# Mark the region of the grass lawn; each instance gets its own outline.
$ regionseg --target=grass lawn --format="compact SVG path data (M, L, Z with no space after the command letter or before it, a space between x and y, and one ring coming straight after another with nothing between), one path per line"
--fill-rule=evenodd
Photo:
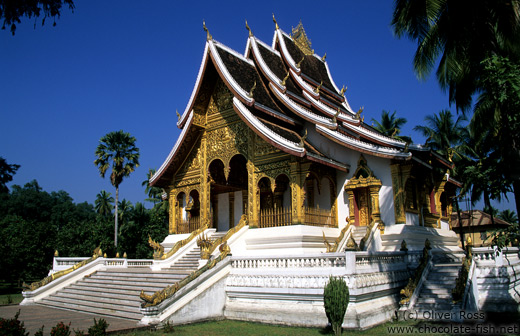
M154 331L134 331L123 334L130 336L141 336L194 335L198 336L202 335L209 336L240 336L244 335L255 336L265 335L274 336L290 336L294 335L303 336L333 335L332 330L328 330L321 328L310 328L281 326L239 321L224 320L222 321L214 321L171 327L170 331L165 329ZM408 322L388 323L363 331L344 331L344 335L380 335L401 334L397 330L391 333L388 328L391 327L419 327L418 322L412 321L406 321ZM435 333L435 335L448 335L441 333ZM411 332L405 334L412 335L414 334ZM420 335L429 335L427 332ZM415 333L419 334L416 328Z
M19 304L23 299L23 297L21 293L16 293L18 294L6 294L0 295L0 305L17 304Z

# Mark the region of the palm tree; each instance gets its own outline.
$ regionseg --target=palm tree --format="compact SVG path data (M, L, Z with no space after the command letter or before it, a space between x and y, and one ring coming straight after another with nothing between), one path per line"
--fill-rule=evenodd
M411 142L411 138L406 136L399 136L400 131L401 127L408 121L406 119L401 117L399 118L396 117L396 110L391 114L386 110L382 110L381 119L381 123L373 118L372 117L372 122L377 124L373 127L385 136L400 140L407 142Z
M483 61L493 54L505 56L519 55L520 46L518 42L520 35L520 0L395 0L392 24L395 33L398 38L407 37L418 43L413 62L414 70L419 78L424 79L431 73L436 64L438 64L436 75L441 88L449 90L450 102L454 102L459 110L464 110L471 107L472 95L478 91L478 80Z
M518 223L518 217L516 213L515 212L508 209L501 211L498 216L501 219L511 224Z
M109 133L102 137L99 144L96 149L95 154L97 158L94 162L100 171L100 175L104 178L107 171L111 168L110 180L112 185L116 188L115 201L115 217L114 244L117 248L118 222L118 209L119 187L125 177L128 177L139 165L139 149L135 146L136 138L121 130Z
M119 204L118 208L120 223L121 221L121 226L124 226L132 215L133 210L133 206L131 202L126 200L127 199L123 199Z
M112 214L113 205L114 203L114 199L111 195L111 193L104 191L106 190L102 190L97 194L95 202L95 209L97 213L104 217L107 217Z
M162 197L161 196L163 192L162 188L155 187L151 186L149 182L152 176L155 174L156 170L152 168L150 168L147 174L147 178L140 184L145 187L145 192L148 196L148 198L144 200L147 201L151 202L155 204L162 201Z
M426 145L444 156L452 162L454 155L457 159L461 157L461 146L464 135L467 131L465 127L461 124L466 120L464 116L459 116L455 121L450 110L441 110L438 115L429 115L425 117L425 119L427 126L418 125L412 129L419 132L427 138Z

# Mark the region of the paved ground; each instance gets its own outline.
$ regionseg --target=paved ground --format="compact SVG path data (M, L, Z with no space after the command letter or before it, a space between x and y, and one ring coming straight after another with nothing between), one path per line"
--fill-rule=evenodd
M70 323L71 330L80 330L87 332L88 328L94 324L94 318L98 319L101 318L105 319L109 325L108 331L131 329L138 327L136 320L128 320L120 318L102 316L93 314L83 313L59 309L52 308L36 305L29 306L11 305L7 306L0 306L0 318L13 318L20 309L19 320L23 321L26 329L31 336L43 325L45 326L44 330L44 334L49 335L51 328L60 322Z

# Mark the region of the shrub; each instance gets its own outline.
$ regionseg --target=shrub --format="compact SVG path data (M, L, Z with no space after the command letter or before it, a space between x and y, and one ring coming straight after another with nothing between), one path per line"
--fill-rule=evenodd
M44 336L44 327L42 324L42 327L38 329L36 333L35 332L34 336Z
M0 336L28 336L29 334L25 329L23 322L18 320L19 315L20 313L20 309L12 319L8 319L0 318Z
M69 325L67 325L62 322L59 322L58 324L51 329L50 335L53 336L70 336L71 332L70 327L70 322Z
M341 278L330 276L329 281L324 290L324 303L326 315L335 335L341 335L342 331L342 325L349 301L349 291L346 282Z
M91 336L105 336L106 334L106 329L107 329L109 325L105 320L101 318L97 321L94 317L94 325L89 328L88 331L88 335Z

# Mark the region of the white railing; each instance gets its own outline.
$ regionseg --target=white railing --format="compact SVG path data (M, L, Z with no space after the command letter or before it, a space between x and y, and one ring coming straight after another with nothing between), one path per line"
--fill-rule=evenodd
M306 268L345 267L345 253L331 253L327 254L311 255L299 257L292 256L272 257L234 257L231 263L233 268L251 269L252 268L256 269L261 268Z
M478 248L472 248L473 259L477 264L477 266L491 265L498 266L504 266L510 264L512 265L520 263L519 254L519 247L506 247L499 251L496 247L482 247Z

